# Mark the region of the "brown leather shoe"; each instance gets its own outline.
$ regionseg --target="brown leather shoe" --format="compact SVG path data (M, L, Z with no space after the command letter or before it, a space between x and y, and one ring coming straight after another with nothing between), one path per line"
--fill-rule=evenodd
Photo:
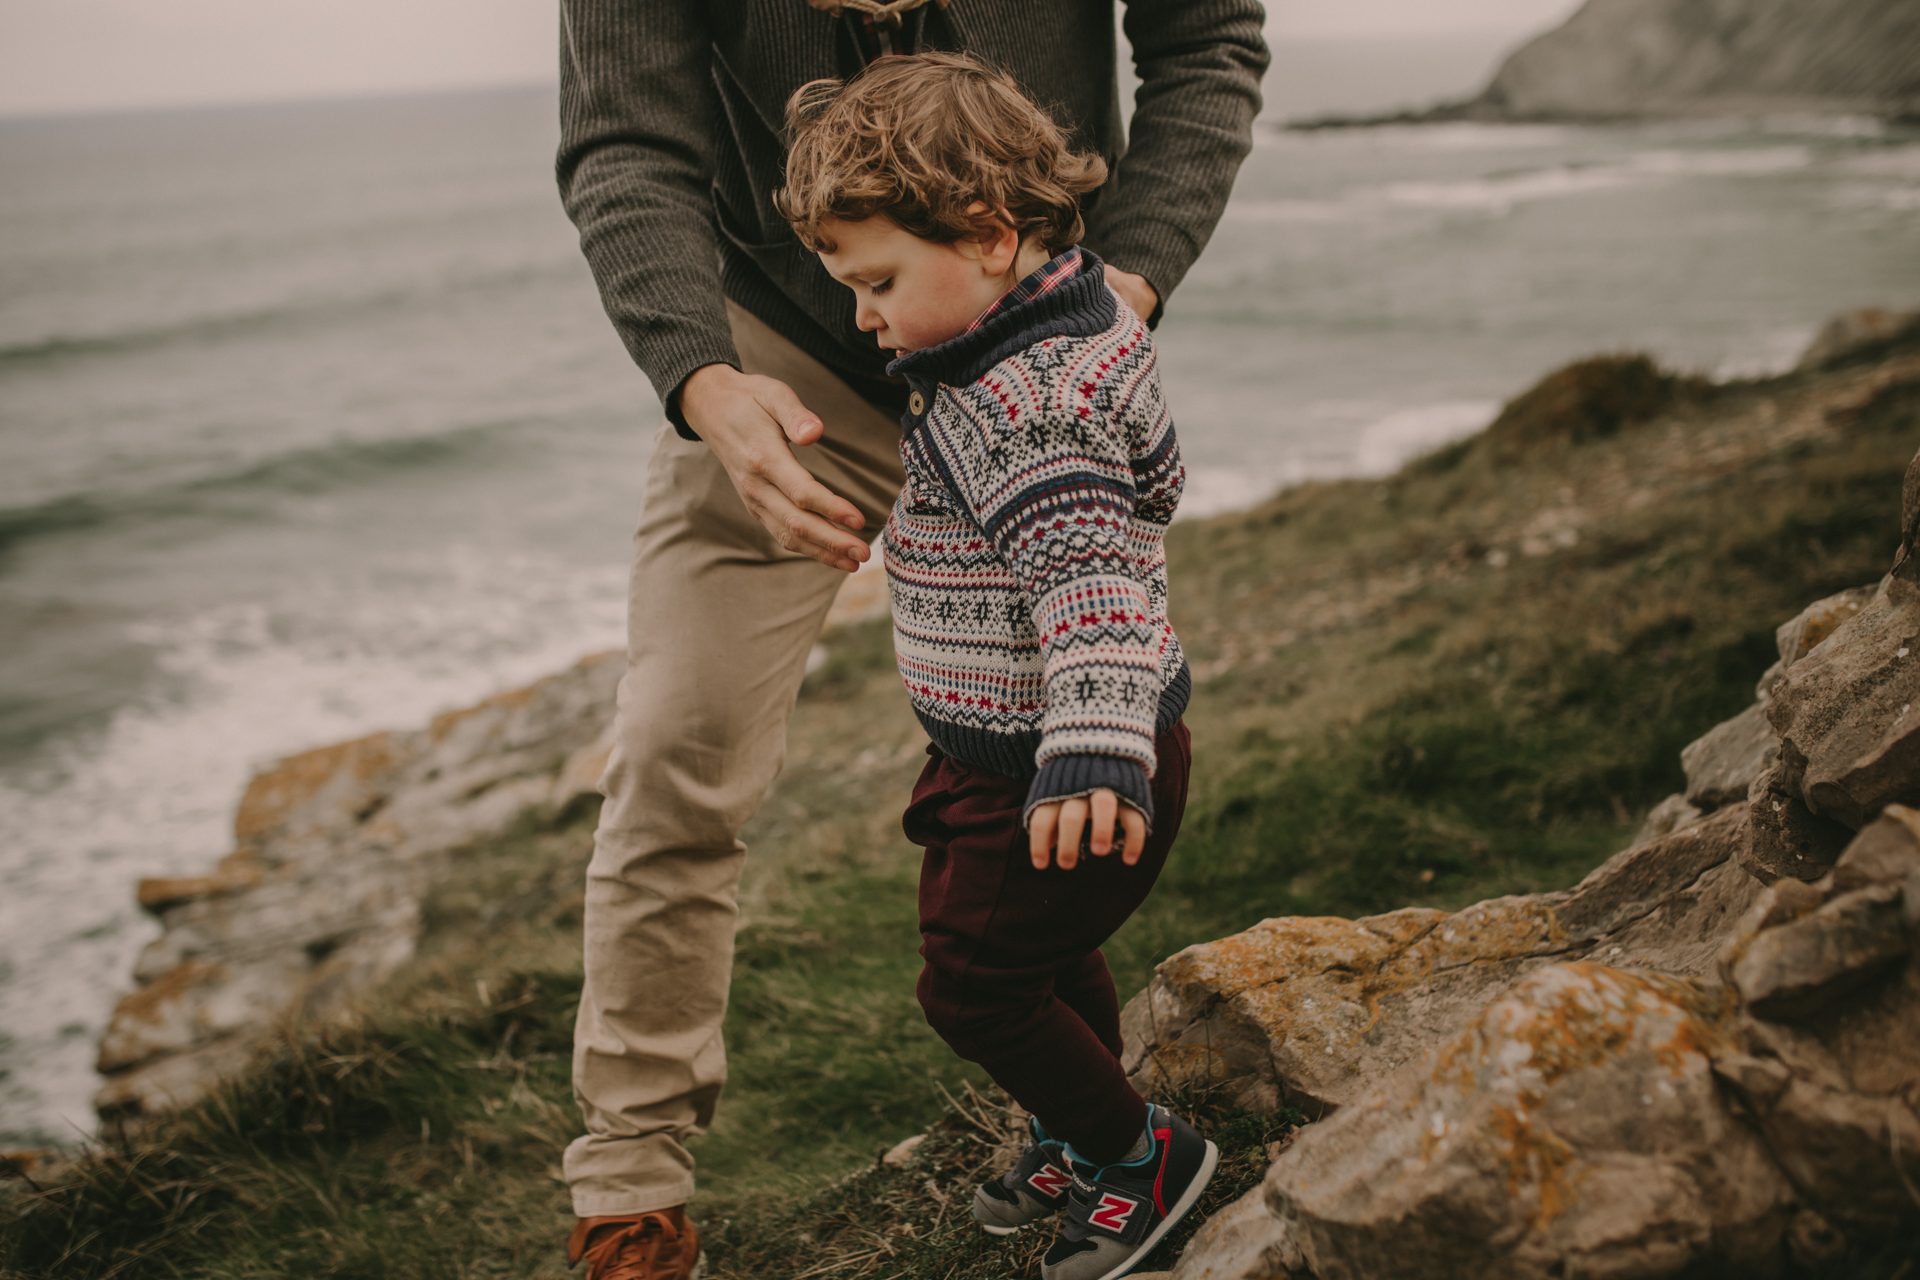
M699 1251L697 1231L685 1215L683 1206L644 1214L594 1217L579 1219L569 1237L566 1248L570 1266L585 1259L589 1265L585 1280L687 1280L693 1274Z

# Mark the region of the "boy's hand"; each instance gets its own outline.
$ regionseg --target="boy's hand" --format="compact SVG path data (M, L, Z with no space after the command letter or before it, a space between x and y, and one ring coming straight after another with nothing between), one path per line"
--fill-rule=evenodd
M1107 856L1113 848L1116 819L1123 832L1122 862L1129 866L1136 865L1143 853L1147 831L1145 817L1130 805L1122 805L1111 789L1096 789L1087 797L1044 803L1033 808L1029 824L1031 860L1036 869L1045 870L1054 859L1057 839L1057 863L1065 871L1077 865L1082 832L1091 817L1089 851L1098 856Z
M724 363L698 368L683 384L679 405L689 424L720 460L750 513L788 550L804 554L834 568L851 573L872 554L864 541L850 532L865 524L859 510L816 480L794 457L791 446L812 444L821 438L825 427L785 383L769 377L744 374Z

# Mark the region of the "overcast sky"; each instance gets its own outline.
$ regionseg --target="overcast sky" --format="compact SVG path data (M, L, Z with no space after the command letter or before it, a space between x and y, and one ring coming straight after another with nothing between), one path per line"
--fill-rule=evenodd
M0 0L0 115L418 91L546 81L555 77L556 0L122 0ZM1521 35L1553 25L1578 6L1575 0L1271 0L1268 33L1275 39L1497 29Z

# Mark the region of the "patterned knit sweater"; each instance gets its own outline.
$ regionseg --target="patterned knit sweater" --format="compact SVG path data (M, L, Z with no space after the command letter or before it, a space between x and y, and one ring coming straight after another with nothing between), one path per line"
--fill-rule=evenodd
M1151 819L1155 737L1177 723L1192 687L1183 653L1168 620L1164 536L1182 491L1184 474L1145 323L1108 289L1099 259L1073 247L1034 272L966 332L943 344L909 354L889 366L912 387L902 446L906 480L883 534L899 666L919 720L942 751L970 765L1031 782L1026 808L1108 787Z

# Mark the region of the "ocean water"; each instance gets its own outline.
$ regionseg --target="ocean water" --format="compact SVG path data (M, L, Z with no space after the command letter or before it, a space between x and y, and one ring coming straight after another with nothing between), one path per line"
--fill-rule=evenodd
M75 1139L90 1129L93 1043L153 927L132 902L138 877L200 871L226 851L231 809L252 768L278 755L426 717L622 643L624 556L658 409L608 327L551 186L551 94L530 90L436 98L0 123L0 1146ZM1500 402L1563 361L1600 351L1644 349L1675 365L1725 374L1783 368L1829 314L1860 305L1920 306L1920 137L1859 121L1768 120L1633 128L1449 127L1290 134L1265 124L1214 241L1175 298L1159 337L1166 383L1192 476L1186 515L1230 509L1305 477L1375 473L1484 425ZM1451 76L1467 84L1494 50L1460 47ZM1399 79L1325 109L1398 102ZM1290 64L1357 91L1311 48ZM1275 115L1314 105L1276 90Z

